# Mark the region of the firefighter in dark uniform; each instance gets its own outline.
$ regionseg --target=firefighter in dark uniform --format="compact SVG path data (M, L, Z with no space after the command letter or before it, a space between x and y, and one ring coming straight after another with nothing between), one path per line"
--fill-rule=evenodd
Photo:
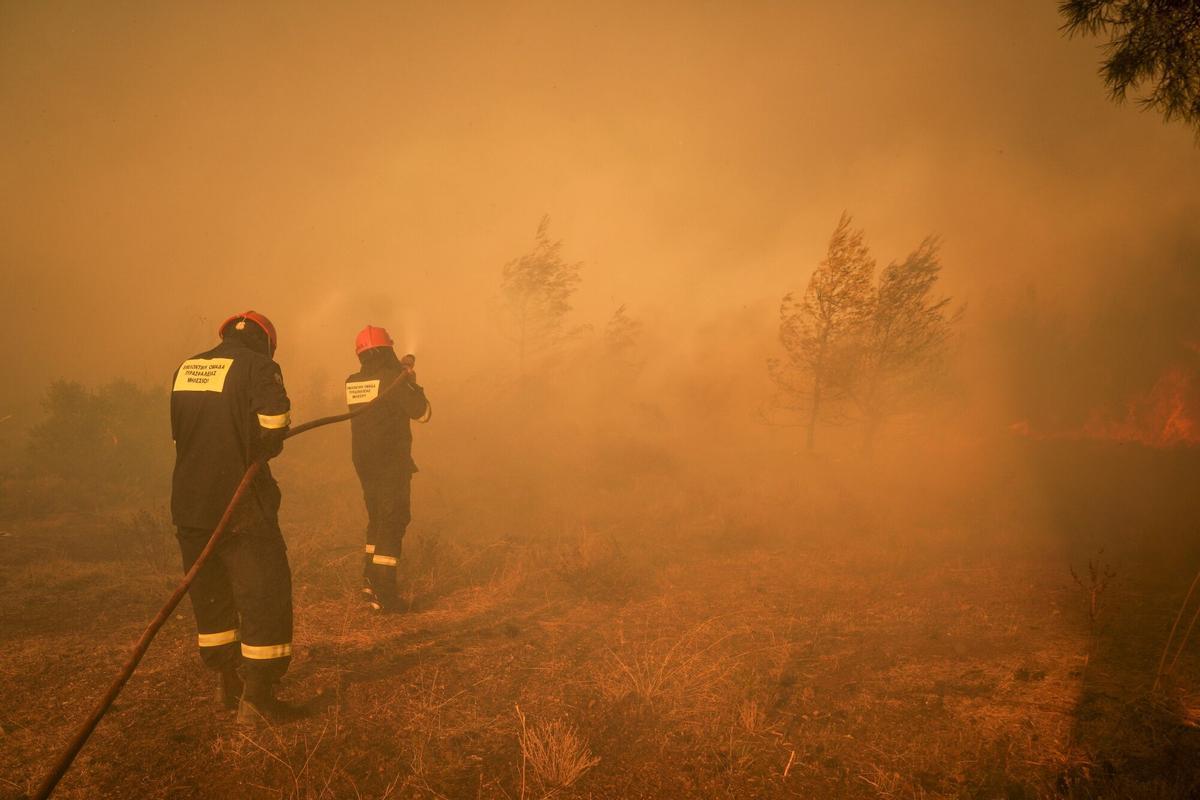
M220 326L221 344L184 362L175 373L171 403L171 422L176 451L171 503L185 572L191 568L217 525L247 468L256 460L266 460L279 454L290 422L290 405L279 366L275 363L276 331L266 316L250 311L233 316ZM283 721L296 716L296 709L275 697L275 686L289 666L292 644L291 574L278 521L279 489L265 462L237 509L215 552L200 570L190 588L202 661L219 675L218 698L229 708L238 708L238 722Z
M429 406L423 388L416 383L415 359L411 354L397 359L391 338L384 328L367 326L357 335L355 347L362 369L346 379L347 404L352 411L382 396L374 408L351 419L353 462L361 483L368 517L364 562L364 597L374 611L392 611L397 609L396 574L403 536L411 518L410 503L411 479L417 468L411 456L412 438L410 420L428 418Z

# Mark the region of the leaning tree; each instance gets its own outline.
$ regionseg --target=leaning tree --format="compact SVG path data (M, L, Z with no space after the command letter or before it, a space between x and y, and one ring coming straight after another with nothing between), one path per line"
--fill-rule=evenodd
M789 291L781 302L779 336L786 356L767 362L770 376L780 390L782 407L805 414L807 432L806 441L809 451L814 448L816 427L826 406L842 397L847 377L848 353L871 313L872 281L875 263L864 241L863 231L851 229L851 217L844 212L830 239L826 255L812 275L802 296Z

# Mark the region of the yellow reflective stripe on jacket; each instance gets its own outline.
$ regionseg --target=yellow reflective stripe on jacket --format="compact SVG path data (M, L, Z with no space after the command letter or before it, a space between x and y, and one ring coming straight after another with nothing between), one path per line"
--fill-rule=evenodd
M198 645L201 647L214 647L232 643L238 641L238 629L224 631L215 633L198 633Z
M290 424L290 411L277 415L271 415L257 414L258 422L262 428L271 430L287 428Z
M241 650L243 657L258 660L266 660L290 656L292 652L292 647L291 643L261 646L255 645L249 645L243 642L241 646Z
M372 556L372 563L378 565L393 566L397 566L397 559L394 557L376 554Z
M369 554L373 554L375 551L375 544L365 544L365 553Z

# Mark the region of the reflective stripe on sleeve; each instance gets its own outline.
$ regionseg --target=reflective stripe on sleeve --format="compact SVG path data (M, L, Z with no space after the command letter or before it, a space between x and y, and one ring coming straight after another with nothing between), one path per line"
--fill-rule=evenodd
M266 660L290 656L292 652L292 647L291 643L261 646L255 645L249 645L243 642L241 646L241 650L243 657L257 660Z
M398 563L395 557L376 554L372 556L372 563L378 565L390 566L395 567Z
M373 554L375 551L375 544L365 544L365 553L369 554Z
M271 415L257 414L258 422L262 428L271 430L287 428L290 424L290 411L277 415Z
M213 647L220 646L232 643L238 640L238 629L233 629L215 633L198 633L198 645L201 647Z

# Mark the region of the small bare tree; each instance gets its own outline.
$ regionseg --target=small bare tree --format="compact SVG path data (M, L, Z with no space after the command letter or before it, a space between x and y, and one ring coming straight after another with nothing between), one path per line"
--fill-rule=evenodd
M567 329L566 322L572 307L570 302L581 281L582 262L569 263L562 257L562 240L551 240L548 230L550 219L546 214L537 227L535 247L531 252L504 264L500 285L508 337L516 345L521 375L525 374L528 359L553 349L571 337L575 332Z
M815 430L825 405L842 397L847 380L848 354L871 316L872 284L875 263L863 241L863 231L851 229L851 217L844 212L830 239L826 256L812 275L802 298L788 292L781 302L779 336L786 357L768 361L769 374L782 393L781 407L806 414L807 448L812 451L815 441Z
M940 272L939 241L931 236L901 262L889 264L881 274L870 305L871 313L858 342L857 361L852 370L851 393L864 421L863 449L869 451L883 422L935 386L946 359L948 339L962 311L949 311L950 298L934 296Z

